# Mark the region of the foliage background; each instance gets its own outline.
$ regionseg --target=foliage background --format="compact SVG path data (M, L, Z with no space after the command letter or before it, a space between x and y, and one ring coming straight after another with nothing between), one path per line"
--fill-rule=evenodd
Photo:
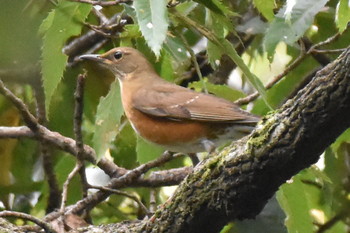
M199 91L204 90L234 101L258 90L261 97L244 107L261 116L278 107L301 86L308 81L308 76L338 56L331 50L348 47L350 34L346 29L350 15L349 1L343 0L275 1L271 0L235 1L204 0L172 2L147 0L127 1L93 10L93 4L76 1L49 1L1 0L0 17L0 76L9 88L26 103L33 113L38 109L45 113L38 115L49 129L73 138L74 96L77 75L85 68L88 74L86 81L84 101L83 141L94 148L98 157L110 157L118 166L130 169L156 158L162 153L162 149L148 144L136 136L123 116L118 85L108 72L93 64L76 62L76 58L96 46L95 53L101 53L118 46L132 46L143 52L152 63L159 74L169 81L188 86ZM319 165L303 171L281 187L276 196L277 202L273 199L257 219L229 224L222 232L254 232L259 228L265 232L313 232L331 221L329 232L347 232L349 228L349 149L350 131L348 130L324 153ZM18 139L0 139L0 196L3 209L10 209L31 214L40 218L45 215L50 191L42 164L44 159L37 141L22 138ZM143 217L143 213L135 202L124 196L113 195L105 202L101 203L92 210L91 215L94 224L115 222ZM50 148L50 161L60 189L75 164L75 159L66 152ZM166 200L171 188L126 188L129 193L135 194L146 206L150 206L150 196L155 196L158 205ZM0 96L0 126L14 126L23 125L19 112L4 98ZM83 195L79 177L75 177L70 185L67 204L75 204ZM98 31L99 39L82 49L72 43L93 30ZM188 157L179 157L159 168L166 169L192 165ZM337 34L337 40L311 51L310 47L325 40ZM267 90L263 89L277 74L287 71L281 80ZM119 17L110 28L103 24L104 17L110 18L114 16ZM96 173L97 168L88 163L88 178ZM225 86L229 73L224 70L234 71L229 82L235 89ZM303 60L293 68L288 66L302 56ZM34 66L40 72L28 72ZM69 53L68 45L77 49ZM105 179L98 173L96 180ZM22 220L16 220L16 224L23 224ZM201 72L195 70L197 64Z

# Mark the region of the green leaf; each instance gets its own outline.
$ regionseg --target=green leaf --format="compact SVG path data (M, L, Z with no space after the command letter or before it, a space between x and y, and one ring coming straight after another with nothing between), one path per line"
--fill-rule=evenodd
M320 65L312 58L310 57L304 60L297 68L293 70L271 88L266 91L266 96L269 103L273 108L278 108L295 90L305 78L308 75L310 75L310 70L315 69ZM262 101L258 99L255 103L252 112L258 115L265 115L270 109ZM272 64L276 62L276 61L281 62L281 61L277 59L284 59L281 57L275 56ZM297 53L292 56L295 58L300 55Z
M45 103L47 110L48 108L53 94L63 75L68 57L62 53L62 49L66 41L72 36L80 34L84 21L91 9L91 5L65 1L60 1L54 11L49 14L47 18L43 23L40 29L41 32L46 31L43 41L42 56L42 72L45 95Z
M288 232L314 232L314 218L311 214L313 209L317 210L321 207L318 205L320 196L320 190L316 186L304 183L306 181L313 182L317 182L317 177L315 177L313 173L308 171L309 170L305 170L292 178L291 182L287 183L280 187L279 191L277 193L277 199L280 205L284 211L287 217L285 223L288 229Z
M263 43L266 51L271 59L278 43L282 41L292 46L305 32L309 28L313 22L315 15L324 7L328 0L313 0L305 1L297 0L293 6L292 1L287 1L287 3L278 13L265 34L264 41Z
M335 153L338 150L339 146L343 143L350 143L350 128L348 129L340 135L337 139L331 146L332 149Z
M170 82L173 82L174 80L174 71L172 65L172 58L166 51L162 51L162 55L161 56L160 61L155 64L155 67L159 75L164 79Z
M39 34L44 35L47 31L52 25L55 15L55 10L51 11L48 15L43 21L40 26L39 30Z
M232 24L229 19L221 15L209 11L207 14L206 21L206 25L216 36L220 38L224 38L227 34L229 32L233 32L233 29ZM220 59L223 53L223 51L216 46L213 42L209 41L208 40L207 50L208 58L209 62L213 68L217 68L217 61L220 61Z
M233 89L226 85L218 85L210 83L207 78L204 78L204 81L206 85L206 87L209 93L211 93L219 97L232 101L234 101L245 96L245 94L240 91ZM202 91L203 83L200 81L195 81L197 82L193 82L188 85L189 88L193 88L197 91Z
M323 194L323 198L326 203L329 207L327 213L328 219L332 218L340 213L348 210L349 202L349 194L348 190L349 184L349 162L349 143L343 143L338 147L336 152L328 148L325 152L325 163L324 174L328 176L331 181L331 183L325 187L327 188ZM337 221L328 232L346 232L347 226L346 222L342 221Z
M137 145L136 149L137 155L137 161L142 164L157 158L165 151L164 148L161 147L154 144L152 144L146 141L139 136L137 136Z
M340 0L337 6L336 11L336 16L335 16L337 27L338 27L340 32L343 32L347 27L348 23L350 20L350 4L348 0Z
M229 10L221 1L217 0L195 0L195 2L197 2L203 5L212 11L218 14L224 15L237 16L237 14Z
M139 0L134 2L134 7L136 12L138 24L139 24L141 32L149 46L158 58L160 52L161 46L165 40L167 32L168 26L168 18L167 5L167 1L163 0Z
M255 6L259 11L268 21L272 21L274 19L274 15L273 10L275 7L275 0L253 0L253 2Z
M177 63L184 64L188 59L186 52L187 51L186 48L180 38L176 37L172 37L168 36L165 42L164 47L165 49Z
M110 152L112 156L119 166L123 167L127 169L131 169L137 166L137 159L136 148L137 142L136 135L130 124L126 124L122 129L118 135L114 144L116 148Z
M254 75L249 69L247 65L244 63L243 59L239 56L232 43L225 39L220 39L222 48L223 48L226 53L236 64L242 71L243 73L247 78L247 79L250 83L259 93L268 107L272 109L266 97L266 92L265 88L259 78Z
M220 232L221 233L258 233L256 232L265 233L287 233L287 229L284 225L285 215L276 199L276 197L272 197L265 206L261 213L253 219L247 219L239 221L235 221L230 231Z
M95 149L98 159L105 155L109 148L110 144L115 138L119 130L120 119L123 113L123 108L121 102L120 90L118 81L117 80L112 83L109 92L106 97L102 97L98 106L97 109L94 134L93 139L93 148Z

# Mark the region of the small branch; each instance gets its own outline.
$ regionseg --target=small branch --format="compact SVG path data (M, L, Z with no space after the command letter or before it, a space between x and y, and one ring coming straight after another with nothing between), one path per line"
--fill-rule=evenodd
M30 221L36 224L45 230L46 233L57 233L51 226L51 225L46 222L39 219L31 215L23 213L12 211L4 211L0 212L0 217L14 217Z
M121 177L112 179L110 183L105 187L112 189L119 189L127 187L132 187L133 182L137 183L137 179L143 174L152 168L157 167L169 161L174 158L172 153L167 152L158 158L145 164L143 164L136 168L128 172ZM69 207L67 212L74 214L78 214L83 211L87 211L93 208L98 204L106 199L112 192L106 191L101 191L101 190L96 193L88 196L88 197L81 200L72 206ZM56 212L48 215L45 218L46 221L51 221L59 217L61 215Z
M35 134L26 126L10 127L0 126L0 138L14 138L27 137L31 138L35 137Z
M178 30L177 29L178 34L183 42L186 48L189 53L194 66L200 81L201 81L203 88L205 93L208 94L207 86L206 85L202 76L202 74L195 54L191 47L188 43L186 39L183 34Z
M77 85L75 93L75 100L74 123L74 130L76 142L76 146L78 151L77 156L77 166L79 166L80 167L79 172L81 178L83 195L84 198L87 197L87 193L88 185L86 176L85 171L85 167L83 158L84 146L82 132L82 121L83 115L84 101L83 103L84 90L86 75L87 74L79 74L77 80Z
M155 189L151 189L150 192L150 212L153 213L157 210L156 199L157 191Z
M293 61L290 65L285 68L283 72L276 76L269 82L267 84L264 88L269 89L272 87L285 76L291 71L297 67L307 56L317 51L316 48L320 47L333 42L334 41L339 38L339 33L336 34L323 41L312 46L305 52L305 48L301 42L301 53L298 58ZM253 93L254 94L248 95L249 96L237 100L237 101L234 102L239 105L247 104L255 100L259 95L258 91Z
M113 189L120 189L128 186L132 184L139 177L154 167L158 167L173 159L173 154L169 152L165 152L163 155L156 159L145 164L143 164L136 168L129 171L121 177L112 179L106 187ZM108 192L100 191L80 201L74 206L69 210L74 214L79 213L84 210L87 210L92 208L107 198L111 194Z
M149 216L151 214L149 210L147 208L141 201L138 197L132 194L128 193L124 191L113 189L106 187L101 186L89 185L89 188L96 189L107 192L110 192L114 194L121 195L129 198L135 201L143 211L145 214Z
M270 81L266 84L265 88L268 89L269 89L273 86L292 70L296 67L305 59L307 54L305 51L305 47L303 46L301 46L301 52L297 59L296 59L287 67L283 70L283 72L276 76ZM256 99L259 95L259 94L257 91L252 94L247 96L248 97L241 98L235 101L234 103L240 105L247 104Z
M74 140L70 138L62 136L62 135L56 132L53 132L44 127L40 127L42 132L37 137L28 127L24 126L17 127L0 127L0 138L16 138L25 137L37 139L40 138L47 141L51 144L62 150L67 152L73 155L77 155L77 152ZM169 186L178 184L192 171L193 167L182 167L184 168L179 168L161 171L157 171L153 172L146 178L140 178L131 184L134 187L152 187ZM111 177L117 178L122 176L129 172L126 168L119 167L108 159L102 158L96 165L103 170L107 174ZM85 160L95 163L94 162L95 153L91 147L84 145L84 156Z
M83 140L81 128L82 124L82 119L84 103L83 102L84 88L85 84L86 74L79 74L77 80L77 85L74 97L75 97L75 101L74 122L74 131L76 142L76 146L78 150L78 155L77 154L78 159L82 159L80 155L82 154L84 149L83 150L84 143L83 145Z
M81 169L81 165L77 163L73 170L71 171L66 180L64 184L63 185L62 198L61 202L60 211L61 216L63 216L65 213L65 207L67 199L68 187L70 182L73 178L79 171ZM62 222L64 222L63 220Z
M83 142L83 138L81 129L84 103L83 105L84 86L85 82L86 74L79 74L77 79L77 83L76 90L74 95L75 99L74 122L74 132L76 140L75 143L77 152L76 156L77 160L76 164L74 168L68 176L63 186L62 198L60 210L61 215L62 219L65 213L65 207L67 198L68 188L70 182L78 172L81 176L83 192L83 196L86 197L87 195L87 181L85 172L85 168L83 160L84 146ZM62 220L63 223L63 218Z
M100 24L105 25L107 25L109 20L102 12L94 7L93 6L92 11L96 17L98 17L100 21Z
M49 196L47 202L46 213L51 212L58 208L60 204L60 199L61 193L58 184L57 178L55 173L52 159L53 159L51 151L48 144L44 141L39 141L39 148L41 156L43 159L43 167L48 184L49 188ZM31 86L33 87L36 104L36 118L38 119L38 123L45 126L47 123L45 101L45 96L42 82L39 77L37 82L33 82Z
M19 111L24 121L29 128L34 132L38 130L39 125L37 120L29 111L27 107L22 100L13 94L10 90L6 88L2 80L0 78L0 93L5 96L8 100L12 102Z
M317 233L321 233L325 232L334 226L335 224L346 216L346 212L344 211L342 212L341 212L336 215L324 224L318 227L320 228L315 232Z
M347 49L345 48L341 49L332 49L326 50L328 49L321 50L315 49L314 48L313 53L323 54L336 53L341 53L345 51Z
M132 0L119 0L109 1L95 0L97 1L89 0L69 0L75 2L85 3L93 5L106 6L111 6L116 5L121 3L125 3L132 2Z
M173 159L173 153L166 151L158 158L145 164L143 164L138 167L134 169L133 169L124 175L119 178L112 179L111 183L110 184L111 188L119 188L118 186L122 183L126 184L130 184L131 182L137 178L142 174L146 173L149 170L155 167L158 167L168 162Z
M105 38L102 34L97 32L92 29L85 34L73 40L62 49L63 53L69 56L69 61L68 66L72 66L76 64L78 60L77 57L82 54L86 52L87 53L93 53L109 41L109 38ZM127 16L122 16L118 13L109 18L107 22L102 21L100 26L93 26L96 28L105 33L109 34L116 33L122 31L123 27L127 24L132 22L131 18Z
M315 48L321 47L325 45L327 45L333 42L339 38L341 34L342 33L337 32L339 33L337 33L334 35L321 42L318 43L313 46L312 45L312 49L317 49Z

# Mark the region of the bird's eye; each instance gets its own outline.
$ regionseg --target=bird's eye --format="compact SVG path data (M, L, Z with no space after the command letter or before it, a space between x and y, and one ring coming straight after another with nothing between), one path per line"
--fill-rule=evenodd
M114 53L114 58L118 60L122 58L123 54L121 51L118 51Z

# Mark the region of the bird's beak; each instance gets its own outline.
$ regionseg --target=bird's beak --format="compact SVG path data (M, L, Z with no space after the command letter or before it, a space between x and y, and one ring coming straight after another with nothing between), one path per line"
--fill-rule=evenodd
M100 56L101 55L93 54L85 54L87 55L83 55L78 58L81 60L90 60L95 61L101 63L105 63L106 59Z

